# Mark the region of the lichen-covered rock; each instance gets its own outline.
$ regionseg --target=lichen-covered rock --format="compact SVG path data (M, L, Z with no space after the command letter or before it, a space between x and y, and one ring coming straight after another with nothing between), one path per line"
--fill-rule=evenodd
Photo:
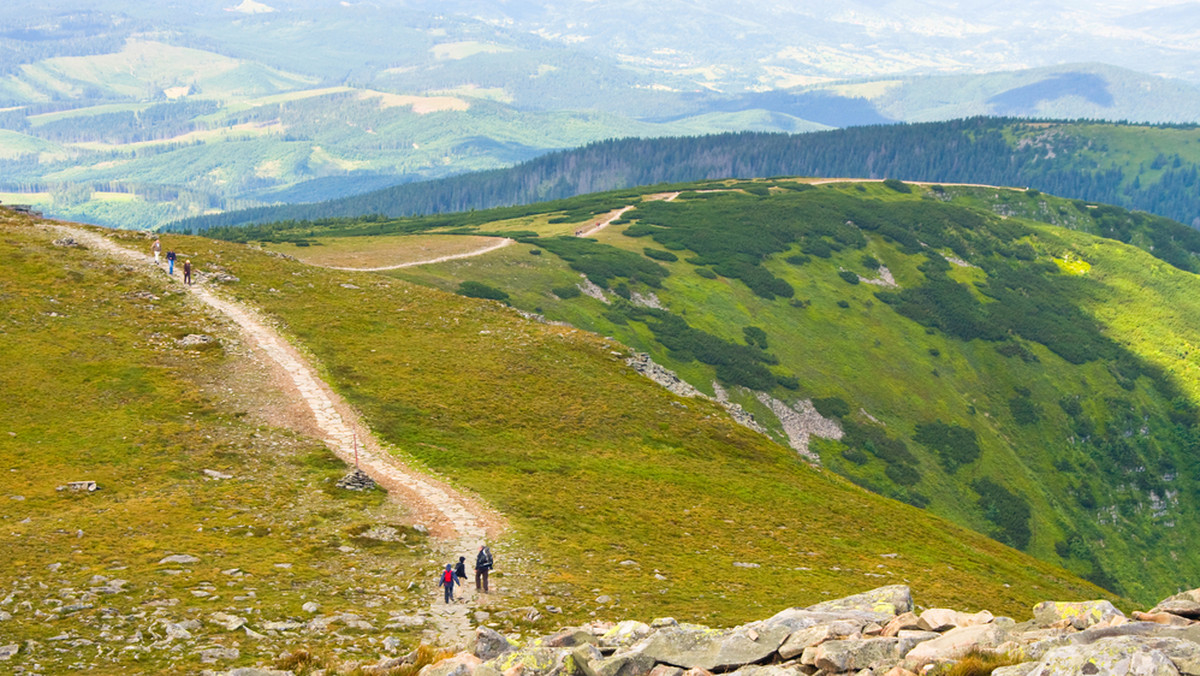
M483 664L501 672L507 672L516 668L524 676L545 676L563 670L564 664L570 657L569 651L551 649L547 648L528 647L505 653Z
M879 638L834 640L822 643L805 650L801 662L827 672L835 672L858 671L864 669L887 669L899 662L903 655L900 651L901 640L892 636Z
M477 627L472 654L482 661L489 661L514 649L511 643L500 633L488 627Z
M600 638L600 645L608 647L623 647L628 646L650 635L654 630L648 625L642 622L629 620L621 622L603 634Z
M909 587L902 585L891 585L844 598L824 602L807 607L806 610L814 612L832 612L855 611L875 614L879 617L875 620L885 623L896 616L913 610L913 603Z
M534 645L545 647L572 647L587 644L597 644L601 641L593 634L578 628L569 627L560 630L554 634L535 640Z
M591 671L597 676L648 676L655 667L656 663L654 659L639 652L622 653L590 663Z
M1034 619L1040 626L1047 627L1065 621L1075 628L1082 630L1116 616L1124 617L1123 613L1114 607L1109 601L1103 600L1096 601L1072 602L1063 602L1045 601L1038 604L1033 609Z
M669 627L660 630L637 647L638 651L658 662L688 669L700 668L712 671L723 671L762 661L774 654L791 631L785 626L763 627L742 627L726 630L717 630L695 625L682 624L677 627Z
M1144 644L1136 638L1127 636L1102 639L1092 644L1062 646L1049 651L1035 667L1029 672L1027 676L1074 676L1081 674L1100 676L1176 676L1180 673L1171 660L1161 651Z

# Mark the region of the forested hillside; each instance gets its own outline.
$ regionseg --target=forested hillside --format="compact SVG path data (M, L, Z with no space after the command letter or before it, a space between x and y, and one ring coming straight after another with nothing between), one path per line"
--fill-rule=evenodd
M323 265L356 250L384 268L388 257L430 244L432 237L509 236L520 243L467 258L384 273L475 296L503 299L523 310L607 335L648 353L694 387L749 410L773 437L871 490L928 509L1135 598L1156 596L1185 576L1200 576L1195 518L1200 377L1190 357L1200 338L1199 232L1161 217L1028 190L849 182L813 186L791 179L713 182L600 194L541 205L414 219L282 224L215 230ZM618 216L618 220L589 237L571 236Z
M559 199L598 191L691 180L791 175L825 177L896 178L915 181L956 182L1029 187L1063 196L1109 203L1162 215L1190 225L1200 225L1200 128L1193 126L1155 126L1078 122L1032 122L1014 119L973 118L948 122L860 127L798 135L741 133L689 138L629 139L600 142L579 149L548 154L515 167L393 187L329 202L259 208L185 220L171 226L172 230L191 231L222 225L289 220L307 220L375 214L398 216L454 212Z

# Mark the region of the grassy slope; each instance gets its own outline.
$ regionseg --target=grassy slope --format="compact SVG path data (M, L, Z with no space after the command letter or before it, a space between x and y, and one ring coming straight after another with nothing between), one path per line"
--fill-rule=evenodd
M739 343L744 325L764 327L782 372L798 376L802 396L840 397L885 423L888 436L906 439L919 458L920 483L910 488L897 485L885 475L886 462L874 458L861 465L843 459L841 443L817 444L827 465L888 495L929 500L930 510L983 532L997 532L970 483L985 478L1001 482L1032 506L1030 552L1100 579L1102 572L1141 600L1155 600L1200 572L1194 543L1191 437L1169 421L1172 405L1146 376L1124 387L1109 362L1070 363L1036 342L1020 341L1031 361L998 353L995 342L959 340L901 317L874 296L879 287L846 284L838 275L839 268L874 277L859 260L867 252L887 265L906 289L922 284L924 255L907 253L874 233L863 250L850 249L797 267L774 255L765 267L794 286L796 299L811 302L801 309L784 299L764 300L737 280L701 278L685 260L663 264L672 271L657 295L693 326ZM1162 370L1190 401L1200 401L1200 381L1189 358L1200 313L1193 275L1175 269L1141 251L1106 240L1022 220L1039 260L1062 265L1071 303L1099 321L1102 332L1143 361ZM509 292L515 305L600 332L647 351L700 388L711 391L713 369L697 362L676 360L639 322L613 323L605 305L584 296L560 301L549 289L578 282L578 275L554 255L530 256L528 246L512 246L482 257L390 273L452 290L462 280L484 281ZM1097 230L1085 209L1042 195L979 189L953 189L956 202L979 209L1040 216L1080 230ZM916 424L938 420L974 431L983 452L980 460L953 472L942 469L931 452L911 443ZM925 192L902 196L883 187L846 185L821 188L867 199L922 202ZM599 242L637 252L657 245L648 238L626 238L617 225L596 235ZM1025 389L1041 411L1037 424L1018 423L1010 403ZM552 230L545 216L483 226L483 230ZM987 278L979 268L951 267L950 278L969 285ZM1131 445L1145 466L1113 469L1117 457ZM733 395L765 421L773 418L752 397ZM1058 403L1078 399L1083 410L1076 421ZM1107 435L1113 439L1090 445L1081 437ZM779 388L774 396L790 398L797 396ZM1079 424L1091 425L1095 432L1079 433Z
M226 632L207 621L218 610L245 617L261 632L263 622L310 617L299 608L307 600L318 600L325 612L354 611L381 628L392 610L408 612L426 602L427 587L402 590L425 564L426 547L372 547L349 536L354 527L404 518L377 493L357 496L331 487L346 470L319 442L268 425L247 412L244 385L264 377L247 365L237 341L162 279L152 279L82 249L53 247L51 233L30 229L26 221L0 216L0 363L0 388L6 403L0 410L0 452L5 470L0 476L5 544L0 550L0 609L13 616L0 624L0 644L25 644L11 664L57 673L84 667L91 673L193 673L201 668L196 649L240 645L239 665L272 659L297 638L251 640L242 632ZM201 621L194 640L148 648L166 634L162 622ZM222 345L199 350L176 347L175 339L190 333L216 334ZM56 485L84 479L97 481L102 489L90 495L55 491ZM130 581L125 594L89 592L104 583L93 575ZM159 559L178 552L198 556L198 565L158 565ZM95 647L47 641L63 634L95 642ZM309 639L315 651L330 652L333 645L320 636ZM200 470L213 469L235 476L221 481L207 479ZM388 632L415 643L413 630ZM82 611L57 609L83 603ZM246 575L222 574L240 568Z
M382 437L416 459L484 496L511 518L517 545L546 563L540 591L566 612L562 620L591 613L639 617L669 614L721 623L748 619L790 604L801 604L883 583L909 582L924 603L965 605L1015 613L1042 598L1097 594L1060 571L915 509L870 494L829 473L805 466L789 451L731 422L713 403L677 399L621 364L619 345L589 333L533 323L496 304L471 300L376 275L325 271L280 261L235 245L214 245L223 265L243 280L231 290L267 310L322 361L336 387L358 405ZM618 598L619 609L604 610L591 600L601 593ZM735 562L761 564L762 568L736 567Z

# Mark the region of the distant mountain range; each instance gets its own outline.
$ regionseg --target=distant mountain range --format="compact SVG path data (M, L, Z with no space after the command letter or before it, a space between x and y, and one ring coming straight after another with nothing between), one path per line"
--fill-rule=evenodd
M827 11L771 2L660 4L568 2L564 3L392 2L330 4L314 1L162 4L17 0L0 7L0 200L36 203L52 214L129 227L154 227L178 218L278 202L308 202L351 195L387 185L509 166L545 153L611 138L681 136L737 131L803 132L846 126L992 115L1200 123L1200 91L1186 8L1177 5L1131 16L1100 9L1081 16L1062 9L858 3Z

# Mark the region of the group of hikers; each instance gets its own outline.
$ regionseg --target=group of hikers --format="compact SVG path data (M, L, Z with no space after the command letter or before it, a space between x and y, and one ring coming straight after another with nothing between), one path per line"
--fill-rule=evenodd
M190 286L192 283L192 265L190 260L185 260L182 269L184 282ZM151 251L153 255L155 264L159 265L162 246L160 241L157 237L151 247ZM177 256L173 250L168 250L165 258L167 262L169 275L173 276L175 263Z
M446 604L454 601L453 591L454 587L463 585L467 579L465 568L465 556L460 556L456 565L446 564L439 577L439 586L444 588L444 598ZM475 566L475 585L477 592L489 593L488 580L489 574L494 566L493 556L488 546L482 545L476 557Z

